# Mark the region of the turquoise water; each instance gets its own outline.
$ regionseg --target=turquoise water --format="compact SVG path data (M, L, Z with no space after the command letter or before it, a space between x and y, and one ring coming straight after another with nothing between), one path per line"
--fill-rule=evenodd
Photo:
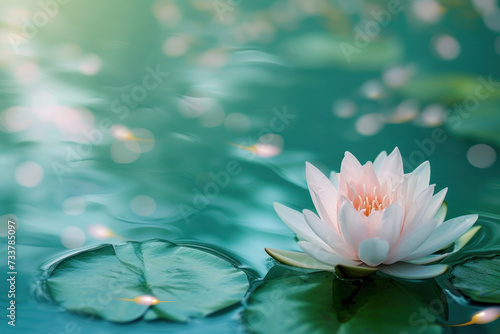
M43 263L67 250L106 242L141 241L155 238L215 245L263 278L273 264L263 248L299 250L293 233L279 220L271 205L276 201L298 209L313 208L305 182L305 160L326 172L339 169L344 152L349 150L362 161L373 160L380 151L399 147L409 171L425 160L430 160L436 190L448 187L448 217L478 212L483 229L470 245L451 259L454 264L476 254L492 254L499 251L500 177L498 161L500 93L494 83L488 96L465 117L454 105L464 103L482 82L478 77L499 81L500 34L491 20L469 1L402 1L403 12L392 15L386 26L348 61L339 47L343 43L355 45L356 29L374 20L371 11L387 9L387 1L242 1L218 8L219 2L209 0L171 1L91 1L74 0L59 4L44 25L36 19L43 7L36 1L2 2L1 9L0 88L1 214L17 216L17 286L18 324L14 330L1 320L8 333L236 333L246 331L239 320L242 305L220 314L185 324L137 321L123 326L100 320L88 321L53 304L37 300L33 293ZM450 304L450 324L467 322L480 307ZM443 330L458 333L495 333L495 324ZM114 234L98 234L106 226ZM0 293L2 305L7 302L6 293ZM3 225L0 235L8 235ZM2 259L2 272L8 271Z

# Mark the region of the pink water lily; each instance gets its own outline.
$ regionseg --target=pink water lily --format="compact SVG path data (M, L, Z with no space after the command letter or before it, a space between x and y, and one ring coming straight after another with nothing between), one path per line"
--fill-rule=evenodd
M269 254L280 262L299 267L322 270L336 270L351 276L364 276L379 271L392 276L410 279L422 279L438 276L447 271L448 266L443 264L426 265L440 260L462 248L477 231L480 227L471 228L478 218L476 214L463 216L444 221L446 214L446 207L443 203L447 190L446 188L434 194L435 185L429 185L430 177L430 166L428 162L424 162L411 173L404 174L401 154L397 148L389 155L383 151L373 163L369 162L363 165L350 153L346 152L339 173L332 172L329 178L312 165L306 162L306 177L310 193L318 215L308 210L301 213L277 203L273 205L280 218L296 233L299 239L298 245L306 253L266 249ZM432 254L449 246L455 242L453 249L449 253Z

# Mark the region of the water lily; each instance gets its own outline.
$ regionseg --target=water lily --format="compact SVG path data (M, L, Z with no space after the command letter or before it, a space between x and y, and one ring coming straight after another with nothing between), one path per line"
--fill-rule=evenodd
M447 191L447 187L434 195L435 185L429 185L430 177L430 166L427 161L423 163L411 173L404 174L401 154L397 148L389 155L385 152L380 153L373 163L369 162L363 165L350 153L346 152L339 173L332 172L329 178L311 164L306 163L306 177L309 190L318 215L308 210L301 213L278 203L273 204L277 214L298 236L298 244L305 253L269 249L265 250L276 260L294 266L312 269L336 271L351 277L362 277L379 271L391 276L409 279L421 279L433 277L443 274L449 269L446 264L432 264L461 249L477 231L479 227L471 228L478 218L475 214L462 216L445 221L446 206L443 202ZM454 243L454 247L448 252L434 253L447 248Z

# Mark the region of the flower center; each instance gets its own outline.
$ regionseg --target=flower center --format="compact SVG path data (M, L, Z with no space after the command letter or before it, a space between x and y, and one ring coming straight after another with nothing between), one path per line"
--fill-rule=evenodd
M379 211L383 210L391 204L390 198L385 194L382 198L377 192L377 187L374 187L372 191L367 191L365 183L363 186L361 193L363 194L355 194L354 198L352 201L354 208L361 213L368 217L373 211Z

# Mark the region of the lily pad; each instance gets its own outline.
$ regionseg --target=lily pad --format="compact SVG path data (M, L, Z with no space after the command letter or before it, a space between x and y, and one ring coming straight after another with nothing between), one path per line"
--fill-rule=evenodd
M179 245L161 240L151 240L144 242L129 242L118 245L106 244L71 255L49 265L46 271L41 290L45 292L46 296L67 310L81 314L121 323L133 321L144 317L145 320L164 319L183 322L191 318L200 318L224 309L241 301L249 287L247 274L236 267L237 263L200 248ZM130 300L143 295L155 296L161 302L155 305L141 305Z
M474 258L470 259L459 265L455 266L451 273L452 277L452 283L454 287L473 300L480 302L500 304L500 256L493 256L495 257Z
M362 280L341 280L330 272L297 273L291 270L285 271L278 277L272 273L274 267L264 280L263 284L254 291L249 298L248 305L243 314L242 320L250 333L264 334L269 333L329 333L442 333L442 328L435 323L438 316L426 308L427 303L418 296L418 291L408 292L408 288L391 279L375 278L366 278Z

